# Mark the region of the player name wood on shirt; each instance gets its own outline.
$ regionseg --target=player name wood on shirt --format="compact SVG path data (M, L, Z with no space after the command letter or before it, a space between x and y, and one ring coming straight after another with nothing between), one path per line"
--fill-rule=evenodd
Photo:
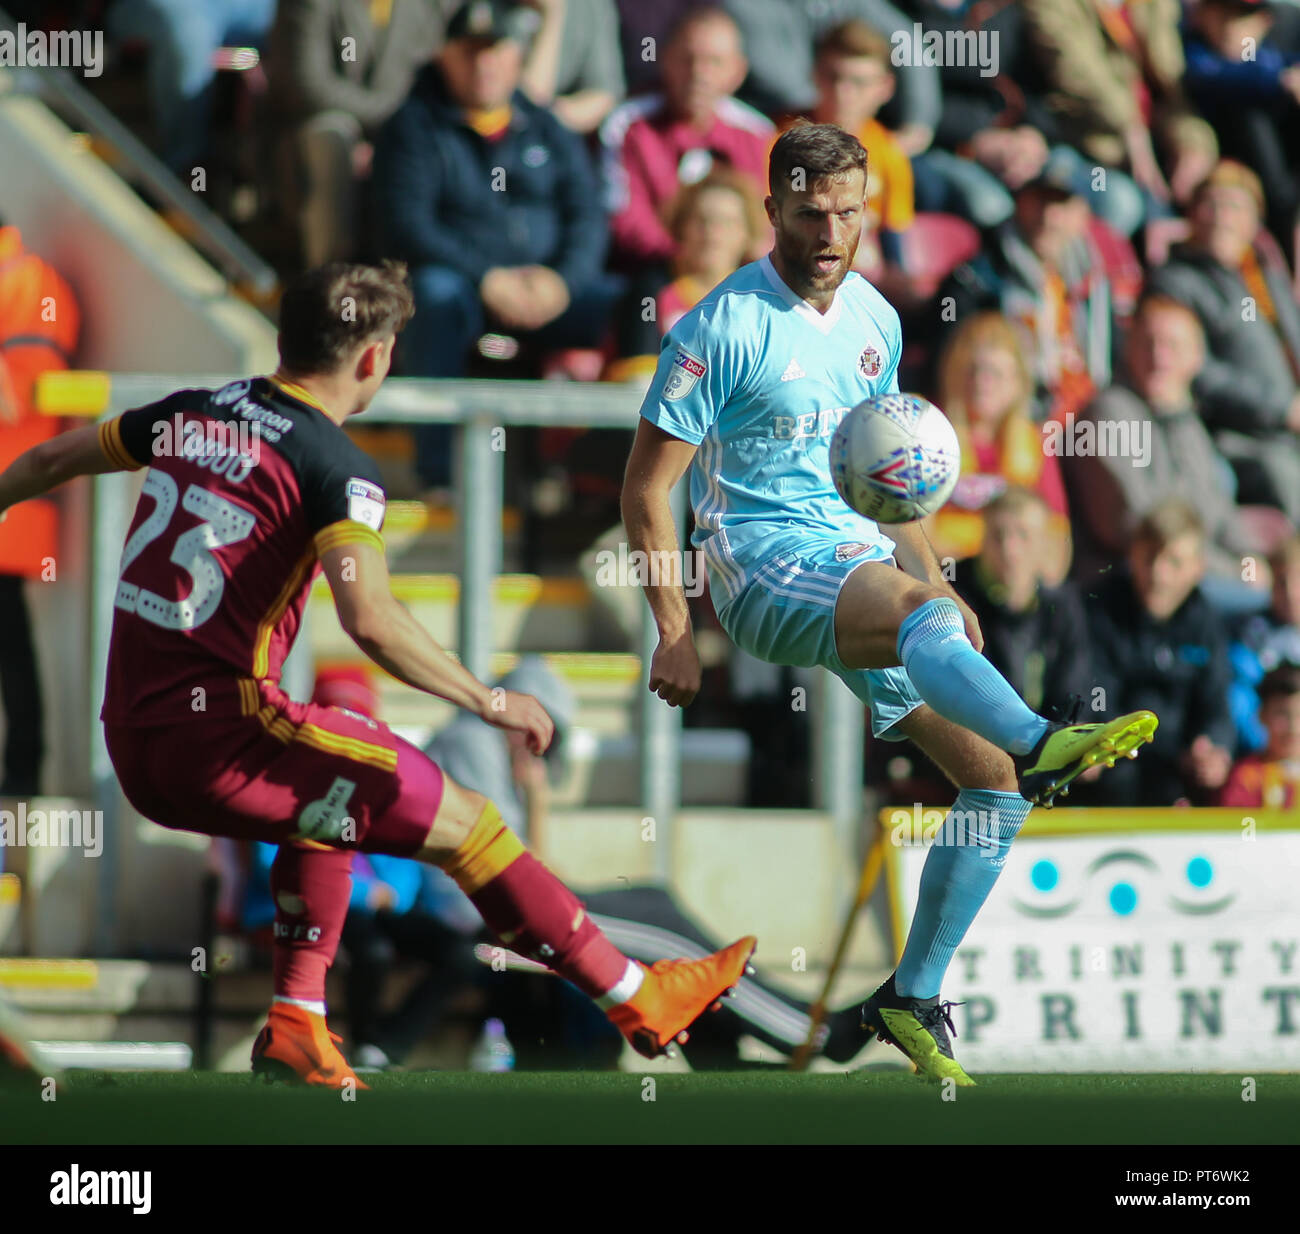
M179 412L168 418L154 422L151 452L154 458L174 457L188 459L218 475L224 474L231 483L241 483L261 460L262 426L257 422L219 420L210 418L188 418Z

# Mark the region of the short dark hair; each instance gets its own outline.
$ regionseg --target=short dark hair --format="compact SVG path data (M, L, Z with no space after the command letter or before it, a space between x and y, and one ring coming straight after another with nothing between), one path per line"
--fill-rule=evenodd
M1046 516L1051 513L1050 505L1037 490L1021 485L1009 485L985 506L983 512L985 519L991 516L1003 513L1015 514L1025 510L1034 510Z
M1217 187L1241 188L1250 196L1259 215L1266 214L1266 200L1261 180L1251 168L1235 160L1222 158L1200 183L1193 189L1190 204L1193 209L1197 207L1206 193Z
M380 266L336 261L308 271L293 281L283 295L280 306L279 352L282 367L288 372L307 375L333 372L359 347L401 332L414 313L414 301L406 264L386 259Z
M1132 544L1152 547L1159 553L1182 536L1190 533L1195 534L1203 549L1206 541L1206 531L1204 522L1196 509L1191 503L1181 498L1174 497L1163 500L1151 509L1138 523L1132 534Z
M1278 666L1266 673L1261 680L1257 691L1261 706L1274 698L1287 698L1300 694L1300 666L1288 662Z
M678 18L670 27L665 42L665 46L674 46L687 33L699 25L705 25L715 22L725 23L741 35L740 28L731 14L721 3L711 3L689 9Z
M834 55L846 58L867 58L880 63L892 74L891 49L889 41L873 27L860 19L852 18L837 24L826 31L817 41L814 48L815 61L820 62L823 58Z
M803 171L803 189L810 188L819 181L842 176L855 169L861 169L865 176L867 165L867 153L858 138L835 124L816 124L801 118L779 136L772 148L769 163L769 190L772 196L779 198L791 187L797 170Z
M1132 314L1131 321L1145 320L1149 315L1158 311L1179 313L1191 320L1201 341L1205 343L1205 332L1200 316L1191 305L1168 294L1148 288L1141 293Z

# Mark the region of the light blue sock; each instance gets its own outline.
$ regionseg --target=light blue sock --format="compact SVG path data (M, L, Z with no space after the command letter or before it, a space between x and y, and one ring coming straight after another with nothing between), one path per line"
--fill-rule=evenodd
M918 693L935 712L989 740L993 744L1012 754L1028 754L1047 728L1047 721L1030 709L1001 674L970 643L959 607L949 598L938 598L921 605L901 623L897 646L899 657Z
M928 998L937 996L953 955L999 876L1009 847L1033 806L1019 795L991 790L961 789L930 850L922 872L917 905L894 983L898 993L907 997Z

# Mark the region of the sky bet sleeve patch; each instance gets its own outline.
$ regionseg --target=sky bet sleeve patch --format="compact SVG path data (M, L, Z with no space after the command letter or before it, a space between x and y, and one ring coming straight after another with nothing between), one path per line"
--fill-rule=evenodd
M380 530L385 515L386 501L383 489L373 483L353 476L347 481L348 517L376 531Z
M687 396L695 387L699 380L706 373L706 367L702 360L682 348L678 348L672 362L672 370L664 386L662 397L669 401L677 401Z

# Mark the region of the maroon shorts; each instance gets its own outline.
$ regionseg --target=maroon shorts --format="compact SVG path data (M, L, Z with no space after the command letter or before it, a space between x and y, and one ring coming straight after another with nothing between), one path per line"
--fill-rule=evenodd
M245 715L228 719L201 719L148 728L105 723L106 744L125 796L142 815L164 826L211 835L278 843L303 838L337 847L408 856L423 845L441 803L444 779L440 768L412 744L395 735L386 725L334 707L294 703L276 692L259 695L251 681L246 681Z

